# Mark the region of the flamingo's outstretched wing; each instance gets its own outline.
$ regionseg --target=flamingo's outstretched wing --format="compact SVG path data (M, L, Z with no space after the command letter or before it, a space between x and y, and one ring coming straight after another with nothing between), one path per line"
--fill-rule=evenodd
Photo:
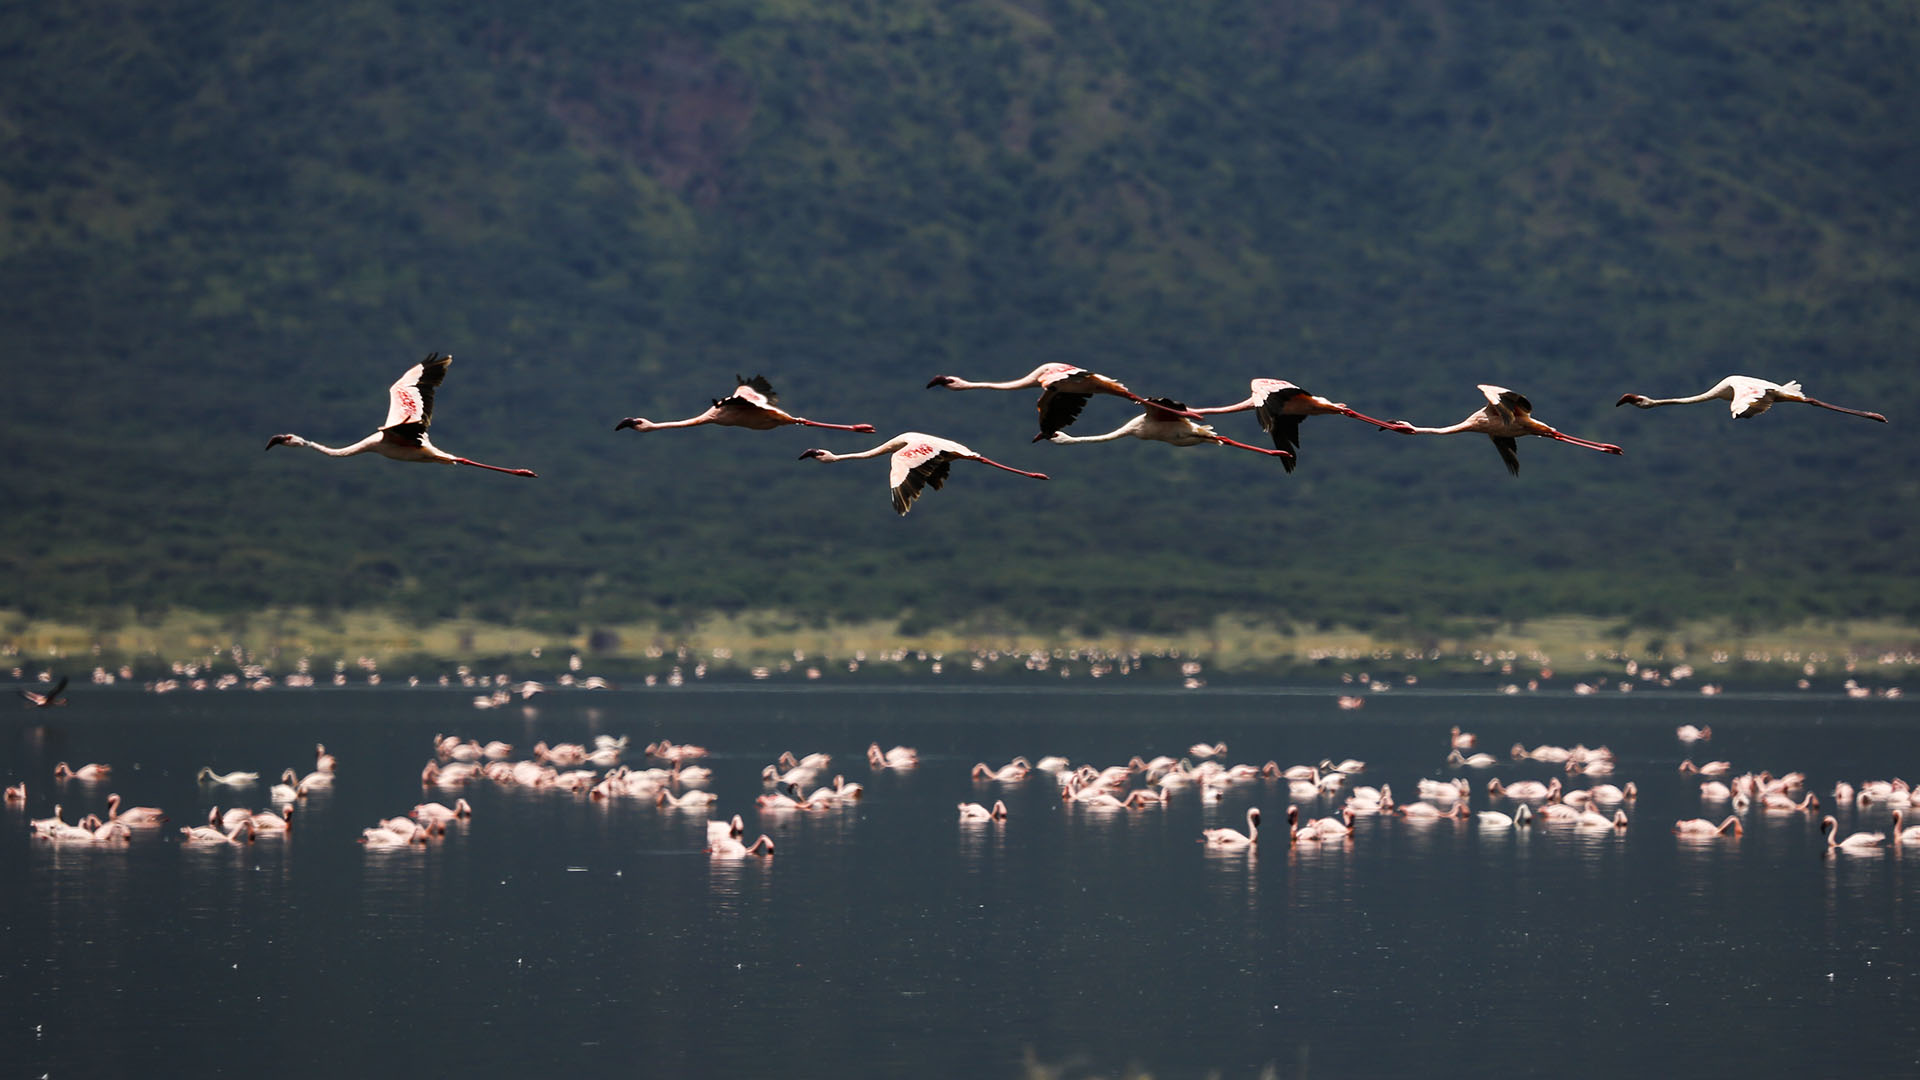
M894 509L904 516L926 487L940 490L948 477L953 456L946 452L935 452L928 458L924 452L916 456L908 453L917 447L910 446L894 454L891 460L890 480ZM916 465L914 459L925 457Z
M748 396L740 394L742 390L749 390L760 399L755 403L765 405L777 404L779 396L770 383L764 376L757 374L750 378L736 375L736 387L735 396ZM754 400L751 396L747 400Z
M1073 423L1079 416L1092 395L1088 393L1080 393L1046 389L1040 397L1037 406L1042 436L1048 436L1061 431Z
M1519 471L1519 461L1517 453L1517 439L1509 436L1489 436L1505 463L1510 474L1517 476Z
M1733 418L1749 418L1765 412L1772 404L1768 388L1754 381L1742 380L1734 382L1730 408Z
M433 353L411 368L389 388L390 407L382 430L405 424L417 424L423 429L430 424L435 390L443 380L452 359L451 354Z

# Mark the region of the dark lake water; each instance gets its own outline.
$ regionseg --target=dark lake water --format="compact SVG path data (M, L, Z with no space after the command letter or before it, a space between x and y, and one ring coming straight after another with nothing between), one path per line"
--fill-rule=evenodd
M59 712L20 711L0 741L0 779L29 783L29 802L0 816L0 1059L6 1075L543 1075L585 1067L623 1076L1395 1076L1412 1075L1912 1075L1920 1065L1920 851L1828 856L1816 816L1749 811L1740 840L1684 841L1670 832L1676 818L1715 816L1679 760L1729 759L1737 771L1801 771L1826 803L1833 784L1911 775L1920 753L1920 710L1901 700L1387 694L1342 713L1327 692L706 688L557 694L482 712L463 693L407 689L163 695L90 691ZM1203 742L1228 742L1227 762L1366 760L1356 784L1387 784L1406 802L1420 777L1472 776L1474 810L1491 806L1486 779L1567 777L1557 766L1506 760L1512 742L1607 745L1639 791L1623 833L1553 824L1494 831L1469 822L1360 818L1350 843L1288 846L1285 781L1247 780L1210 805L1188 786L1163 807L1114 812L1064 805L1047 773L1011 785L969 779L972 764L1055 754L1104 768ZM659 737L711 748L713 813L476 782L459 791L422 790L419 775L438 732L531 745L627 735L631 764ZM203 821L210 805L268 807L267 785L285 767L310 770L317 741L339 757L336 785L301 802L290 837L217 850L183 845L176 826ZM761 770L784 750L824 753L868 794L848 809L760 812ZM169 812L170 825L113 848L30 840L27 819L104 810L108 791ZM369 851L355 839L378 819L462 794L474 815L428 846ZM778 844L773 858L717 859L705 854L705 820L737 813ZM1255 853L1211 851L1196 841L1205 826L1243 826L1247 807L1262 807L1267 832ZM1448 730L1457 723L1502 760L1490 770L1447 767ZM862 752L870 742L918 748L918 769L871 771ZM199 766L264 773L261 786L237 791L195 783ZM110 763L110 783L54 785L54 763ZM958 823L956 803L1000 799L1010 808L1000 824ZM1885 804L1838 809L1842 831L1888 828ZM1680 723L1711 724L1713 740L1685 747L1673 734Z

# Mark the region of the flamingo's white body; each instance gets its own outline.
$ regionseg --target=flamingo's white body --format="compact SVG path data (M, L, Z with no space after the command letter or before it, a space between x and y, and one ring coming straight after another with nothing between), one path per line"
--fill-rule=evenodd
M1257 378L1250 381L1250 396L1242 401L1228 406L1191 409L1194 414L1203 416L1255 410L1261 427L1270 434L1277 450L1285 451L1284 466L1289 473L1296 467L1300 425L1305 418L1315 415L1345 415L1388 430L1398 430L1410 426L1402 422L1381 421L1357 412L1346 405L1310 393L1288 381L1268 378Z
M1642 409L1703 402L1711 400L1723 400L1729 402L1732 419L1743 419L1761 415L1778 402L1801 403L1885 423L1887 418L1882 414L1843 407L1807 397L1797 380L1781 384L1743 375L1732 375L1723 379L1707 391L1689 397L1658 399L1631 393L1623 395L1616 403L1616 407L1631 404Z
M427 434L432 417L434 391L443 380L453 356L434 353L411 368L389 388L390 407L385 422L372 434L349 446L337 448L316 443L294 434L274 435L265 449L281 445L304 447L332 457L348 457L366 453L375 453L395 461L463 465L527 477L536 477L534 471L489 465L447 453L432 445Z
M1518 475L1517 438L1525 436L1539 436L1615 455L1624 453L1619 446L1591 441L1568 435L1531 417L1531 403L1522 395L1507 388L1482 383L1478 387L1489 403L1459 423L1444 427L1426 428L1404 423L1391 429L1408 434L1442 434L1476 432L1487 435L1497 448L1510 473Z
M1521 803L1512 815L1497 811L1480 811L1474 816L1480 824L1491 827L1508 828L1529 824L1534 816L1531 809L1527 804Z
M1736 837L1743 833L1744 828L1737 816L1729 815L1717 825L1708 819L1700 818L1677 820L1672 831L1677 835L1686 836L1714 836L1726 834L1730 831Z
M1005 766L996 769L983 762L976 764L971 771L972 778L1008 782L1023 780L1031 770L1029 763L1023 758L1016 758Z
M959 820L980 822L1004 820L1007 816L1007 808L1004 801L996 801L990 809L978 803L958 803Z
M78 768L73 768L63 761L56 764L54 771L55 780L76 780L84 782L92 782L106 779L111 774L111 767L103 764L93 763L83 765Z
M245 786L257 783L260 777L259 772L237 771L225 773L216 773L208 766L203 766L198 772L196 780L217 784L237 786Z
M1249 848L1257 845L1260 814L1259 808L1249 808L1246 815L1249 830L1244 834L1230 828L1211 828L1203 830L1201 841L1211 847L1232 848Z
M723 836L710 836L708 851L715 858L738 858L753 855L762 855L771 856L774 852L774 842L766 835L762 833L752 845L744 845L734 836L730 834Z
M1076 437L1057 431L1040 437L1058 445L1112 441L1130 436L1149 441L1158 441L1177 446L1190 446L1212 443L1239 448L1270 456L1280 457L1290 467L1293 461L1293 452L1286 449L1270 450L1240 442L1218 434L1211 426L1190 419L1185 413L1186 405L1166 398L1153 398L1142 403L1141 413L1114 430L1098 435Z
M895 768L911 768L917 766L918 760L917 750L903 746L896 746L883 752L877 743L871 743L867 752L870 765L876 769Z
M1106 394L1125 398L1143 406L1147 401L1116 380L1071 364L1049 363L1040 366L1022 378L1001 382L976 382L949 375L936 376L927 383L928 388L943 386L952 390L990 389L1013 390L1037 387L1042 391L1037 403L1040 430L1034 441L1045 439L1071 425L1094 394ZM1181 411L1188 416L1198 415L1182 407Z
M926 487L941 488L947 479L953 460L970 460L1034 479L1049 479L1045 474L1025 471L988 459L958 442L918 432L905 432L869 450L845 454L837 454L818 448L806 450L799 458L831 462L870 458L891 454L889 481L893 505L897 513L904 515Z
M254 827L250 818L235 824L229 832L212 825L206 825L181 828L184 844L221 844L237 846L241 842L243 834L246 842L251 843L254 838Z
M669 790L660 789L656 797L656 805L666 806L683 809L705 809L717 802L717 796L710 792L699 790L693 790L677 796Z
M756 375L750 379L737 375L735 391L727 397L714 400L710 408L698 415L684 420L664 422L653 422L640 417L625 418L617 424L615 430L631 429L638 432L691 427L708 424L739 427L754 430L769 430L788 425L799 425L871 434L876 429L870 424L845 425L817 422L788 413L777 407L778 395L764 376Z
M471 816L472 808L466 799L458 798L452 807L436 802L417 804L411 811L411 816L426 824L444 824L450 821Z
M1885 834L1876 832L1856 832L1843 838L1838 837L1838 822L1833 816L1827 816L1822 818L1821 831L1826 836L1828 848L1855 851L1860 851L1882 847L1888 842Z
M168 820L167 815L159 808L142 806L121 808L121 797L116 793L109 793L107 800L109 812L107 821L118 821L133 827L151 827L160 825Z

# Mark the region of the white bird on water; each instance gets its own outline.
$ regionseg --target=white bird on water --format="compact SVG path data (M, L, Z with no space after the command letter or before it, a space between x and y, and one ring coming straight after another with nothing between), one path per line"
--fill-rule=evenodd
M889 480L893 505L897 513L905 515L925 487L941 488L947 479L953 460L970 460L1034 479L1047 480L1046 474L1025 471L988 459L960 443L919 432L906 432L866 451L838 455L822 449L807 449L799 458L832 462L878 457L884 454L891 454Z
M408 370L389 389L390 408L385 421L374 433L351 445L339 448L322 445L293 434L278 434L269 439L266 450L281 445L305 447L333 457L347 457L367 453L375 453L396 461L464 465L526 477L538 476L534 471L485 464L441 451L429 441L427 433L432 417L434 392L444 378L452 359L451 355L434 353Z
M1777 403L1802 403L1884 423L1888 420L1882 414L1843 407L1806 396L1799 382L1793 381L1781 384L1743 375L1732 375L1723 379L1707 391L1689 397L1657 399L1638 394L1624 394L1616 403L1616 407L1631 404L1641 409L1722 400L1729 402L1732 419L1744 419L1760 415Z
M617 423L615 430L631 429L638 432L691 427L708 424L739 427L755 430L768 430L787 425L799 425L871 434L876 429L870 424L847 425L818 422L788 413L777 407L778 396L769 381L760 375L749 378L737 375L735 391L726 398L714 399L710 408L694 417L679 421L655 422L639 417L628 417Z
M1244 834L1230 828L1211 828L1203 830L1201 841L1211 847L1232 848L1249 848L1257 845L1259 824L1261 815L1259 808L1249 808L1246 815L1249 830Z

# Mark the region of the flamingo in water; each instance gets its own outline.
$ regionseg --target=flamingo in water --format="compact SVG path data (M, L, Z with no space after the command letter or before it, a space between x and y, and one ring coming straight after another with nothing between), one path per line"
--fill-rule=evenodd
M1624 453L1619 446L1591 441L1568 435L1531 417L1532 405L1524 396L1507 388L1481 383L1478 387L1489 403L1459 423L1444 427L1430 428L1407 425L1391 429L1407 434L1446 434L1464 432L1476 432L1488 435L1498 450L1510 473L1518 476L1517 439L1522 436L1535 435L1615 455Z
M1040 430L1034 441L1041 441L1071 425L1095 393L1124 397L1144 407L1148 402L1115 379L1070 364L1048 363L1040 366L1022 378L1001 382L976 382L949 375L936 376L928 382L927 388L943 386L951 390L991 389L1012 390L1039 387L1042 391L1037 403ZM1180 406L1181 414L1198 419L1198 414Z
M638 417L628 417L617 423L615 430L633 429L638 432L713 424L759 430L768 430L787 425L800 425L871 434L876 429L870 424L845 425L817 422L790 414L776 407L778 396L769 381L760 375L749 378L736 375L736 388L730 396L713 400L712 406L698 415L681 421L655 422Z
M1225 406L1192 409L1193 414L1212 415L1254 410L1262 428L1270 434L1277 449L1290 452L1283 464L1289 473L1296 467L1300 425L1305 418L1315 415L1345 415L1387 430L1403 431L1412 426L1403 421L1395 422L1381 421L1360 413L1345 405L1311 393L1285 380L1257 378L1250 381L1251 395L1240 402Z
M1229 828L1211 828L1203 830L1201 841L1211 847L1232 848L1249 848L1257 845L1258 829L1261 815L1259 808L1249 808L1246 815L1249 830L1244 834Z
M1141 413L1118 428L1101 435L1074 437L1058 431L1036 437L1035 442L1043 438L1059 445L1111 441L1130 436L1145 440L1165 442L1177 446L1191 446L1212 442L1281 458L1291 468L1293 453L1285 449L1270 450L1240 442L1220 435L1210 426L1191 420L1184 412L1186 405L1166 398L1153 398L1143 403Z
M367 453L375 453L396 461L464 465L526 477L538 476L534 471L490 465L449 454L432 445L426 433L432 418L434 391L443 380L452 361L452 355L431 353L420 363L413 366L389 388L390 407L385 422L372 434L350 446L339 448L322 445L293 434L278 434L269 439L266 450L281 445L309 448L332 457L347 457Z
M1703 393L1681 398L1657 399L1638 394L1624 394L1616 403L1616 407L1629 404L1644 409L1717 400L1729 401L1732 419L1752 418L1766 412L1772 405L1783 402L1801 403L1885 423L1888 419L1882 414L1843 407L1806 396L1797 380L1781 384L1743 375L1730 375Z
M957 459L970 460L1034 479L1047 480L1046 474L1017 469L989 459L957 442L917 432L905 432L869 450L847 454L835 454L822 449L807 449L799 458L833 462L876 457L891 453L889 481L894 509L904 516L925 487L940 489L947 479L951 462Z

